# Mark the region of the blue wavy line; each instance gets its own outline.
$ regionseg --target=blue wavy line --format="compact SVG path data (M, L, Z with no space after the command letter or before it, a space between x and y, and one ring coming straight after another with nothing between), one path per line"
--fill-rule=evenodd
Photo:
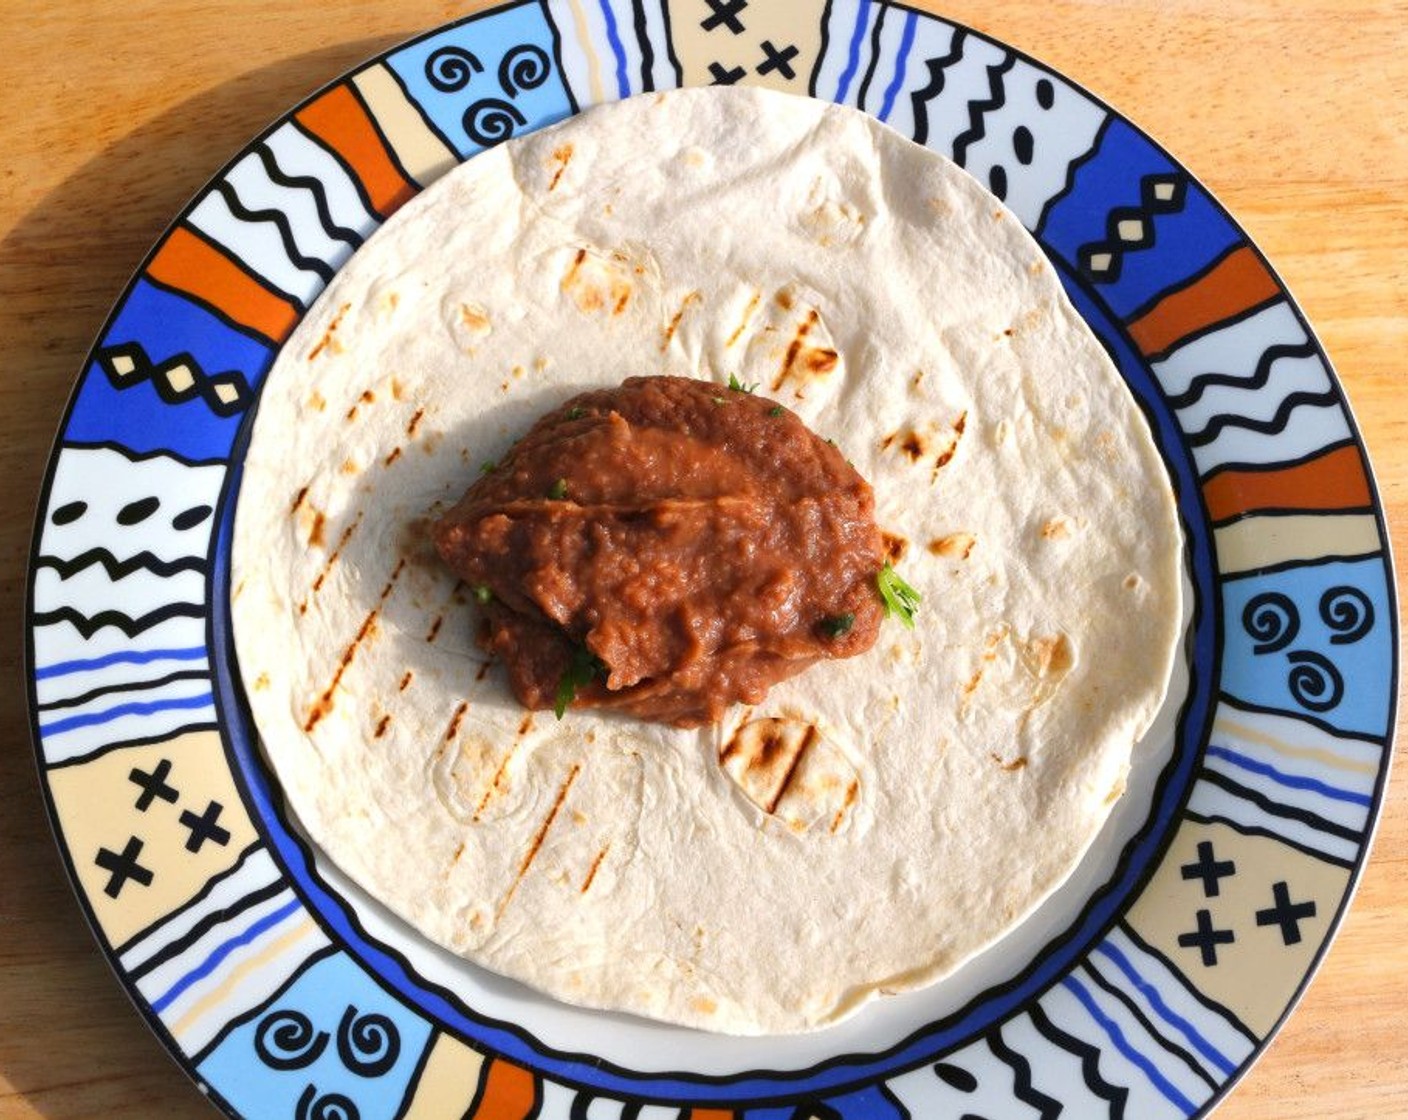
M906 16L897 57L895 73L883 96L882 104L878 119L883 122L887 120L893 108L894 102L901 87L906 73L908 58L914 41L917 22L917 12L909 11Z
M870 0L862 0L857 9L857 19L848 48L848 62L839 79L835 102L843 103L859 66L860 58L860 51L869 17Z
M1186 1097L1178 1088L1166 1079L1156 1066L1140 1053L1127 1039L1118 1025L1103 1012L1083 985L1071 975L1063 978L1062 983L1081 1003L1087 1012L1102 1029L1123 1056L1142 1071L1151 1084L1170 1102L1190 1116L1197 1112L1197 1105Z
M1096 946L1097 951L1108 957L1146 999L1161 1018L1177 1029L1196 1050L1216 1066L1224 1074L1230 1076L1237 1066L1199 1033L1191 1022L1181 1016L1166 1004L1158 990L1149 982L1142 978L1122 951L1106 942Z
M202 659L208 655L205 646L179 649L162 649L143 651L120 651L100 657L87 659L77 659L56 663L36 670L33 677L36 681L55 678L77 672L100 669L115 664L146 664L154 661L167 660L186 661Z
M605 23L607 38L616 59L616 77L619 95L623 100L630 95L629 80L627 74L627 63L623 45L619 35L616 19L608 0L599 0Z
M295 899L251 925L241 934L222 943L200 965L180 978L160 997L150 1004L152 1011L158 1015L187 989L214 971L225 958L236 949L246 945L302 907L301 899Z
M130 715L148 715L167 710L193 709L213 705L213 695L207 692L198 696L147 702L131 702L100 711L73 716L39 725L41 735L46 737L85 727L99 725Z
M1240 768L1268 778L1285 787L1318 793L1332 799L1367 807L1372 805L1372 797L1331 786L1316 779L1294 776L1223 747L1210 745L1205 752L1207 756L1223 759Z

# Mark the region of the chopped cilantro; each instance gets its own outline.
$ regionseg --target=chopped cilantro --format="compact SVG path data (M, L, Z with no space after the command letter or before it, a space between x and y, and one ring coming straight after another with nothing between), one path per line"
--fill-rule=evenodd
M566 414L566 419L571 420L579 419L586 414L586 410L581 406L573 406Z
M497 468L497 463L493 460L484 460L480 465L480 471L484 474L489 474L494 472Z
M605 672L607 666L584 646L579 646L574 649L568 664L559 681L555 699L554 710L557 720L562 719L568 707L576 697L578 688L588 685L599 675Z
M567 498L568 488L567 482L565 478L558 478L547 491L547 497L552 500L561 500Z
M837 615L824 617L819 624L820 631L827 637L835 639L841 637L850 632L855 622L855 615L852 611Z
M782 405L775 405L767 411L769 416L774 418L782 416L784 410Z
M493 598L493 593L490 587L486 584L475 584L472 588L472 594L477 602L482 605L488 604Z
M877 576L877 586L883 601L887 617L893 615L907 628L914 629L914 615L921 600L921 595L898 575L890 563L887 561Z
M728 386L729 390L752 394L758 386L758 383L745 384L740 381L736 375L731 373L729 377Z

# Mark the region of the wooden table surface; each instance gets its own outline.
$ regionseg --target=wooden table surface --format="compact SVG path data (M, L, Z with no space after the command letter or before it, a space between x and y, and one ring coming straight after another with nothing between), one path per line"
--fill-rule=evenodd
M253 134L320 84L405 37L468 12L476 5L414 0L354 2L91 0L25 5L6 0L0 80L0 249L0 735L0 1117L208 1117L214 1113L142 1024L104 963L70 892L41 807L21 681L22 607L35 498L56 425L84 355L131 272L181 205ZM936 10L1029 52L1100 95L1150 132L1221 199L1270 258L1319 332L1352 401L1369 447L1400 558L1408 554L1408 426L1402 389L1408 366L1408 4L1365 0L1200 0L987 2L952 0ZM1219 1120L1408 1117L1408 768L1399 766L1356 902L1308 996L1262 1060L1218 1112Z

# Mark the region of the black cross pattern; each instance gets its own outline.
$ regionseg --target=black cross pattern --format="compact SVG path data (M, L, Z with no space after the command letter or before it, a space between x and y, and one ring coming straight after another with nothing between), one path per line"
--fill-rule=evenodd
M1314 901L1292 904L1287 883L1279 880L1273 887L1273 898L1274 904L1271 908L1260 910L1256 913L1257 926L1279 925L1284 945L1288 946L1299 943L1303 938L1298 923L1316 916L1317 907Z
M95 865L110 872L110 878L104 889L108 897L117 898L128 880L132 880L143 886L150 886L155 874L149 869L141 866L137 861L144 845L140 839L132 835L121 853L116 853L106 848L100 848L95 859Z
M224 808L218 801L212 800L202 814L198 815L188 810L183 810L179 819L180 823L191 831L185 846L191 853L198 853L208 839L223 847L231 841L231 835L229 831L218 825L217 821Z
M709 70L714 80L711 84L716 85L733 85L746 76L746 71L742 66L729 69L725 68L722 64L716 61L710 63Z
M756 68L757 73L762 75L777 69L788 81L796 78L796 72L789 61L799 53L799 48L790 44L780 49L774 46L770 40L765 40L760 44L766 58Z
M735 35L741 34L746 28L737 15L747 7L748 0L704 0L712 13L699 24L704 31L710 31L720 26L724 26Z
M1181 871L1184 880L1201 879L1206 897L1217 897L1220 893L1220 878L1236 875L1236 863L1231 860L1219 861L1215 859L1213 844L1209 841L1200 841L1197 848L1198 856L1197 861L1182 866Z
M1210 967L1218 965L1217 946L1235 942L1235 933L1231 930L1219 930L1214 928L1210 909L1200 909L1196 916L1198 930L1178 935L1178 945L1186 948L1197 947L1200 951L1203 966Z
M178 798L178 791L166 782L173 766L169 759L162 759L150 773L134 767L128 775L130 781L141 787L142 791L139 795L135 806L139 811L146 812L155 798L174 804Z

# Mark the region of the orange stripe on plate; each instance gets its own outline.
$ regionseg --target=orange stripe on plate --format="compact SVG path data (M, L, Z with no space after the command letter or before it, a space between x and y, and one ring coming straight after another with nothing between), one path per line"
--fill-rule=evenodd
M729 1110L703 1109L693 1109L688 1114L689 1120L735 1120L736 1113Z
M418 188L404 177L396 165L367 112L346 84L337 86L295 114L298 122L337 152L361 182L374 207L384 219L417 193Z
M538 1095L537 1085L533 1074L522 1067L502 1059L495 1059L489 1063L479 1103L467 1120L526 1120L536 1107Z
M1309 461L1279 470L1242 471L1230 470L1217 473L1202 487L1210 516L1216 522L1241 514L1260 510L1283 509L1318 511L1358 509L1372 506L1369 482L1358 449L1352 445L1338 448Z
M1128 326L1132 338L1146 356L1161 353L1183 338L1202 328L1227 320L1280 294L1280 288L1250 246L1243 246L1229 253L1206 274L1190 285L1168 295Z
M146 271L157 282L186 293L218 310L229 318L254 330L274 342L283 342L297 322L300 312L294 305L265 288L217 249L187 229L178 225L160 247Z

